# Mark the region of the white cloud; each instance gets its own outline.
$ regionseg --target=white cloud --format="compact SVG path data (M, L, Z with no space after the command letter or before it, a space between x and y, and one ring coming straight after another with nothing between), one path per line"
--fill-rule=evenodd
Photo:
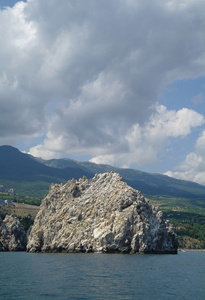
M190 109L182 109L178 111L168 111L165 106L157 105L156 108L156 112L151 116L149 121L143 126L141 126L138 124L133 125L126 135L124 142L127 146L127 150L125 146L126 151L120 153L120 152L110 155L101 155L91 159L92 162L101 163L115 164L123 166L128 167L135 162L136 164L141 165L153 163L158 161L158 154L164 150L168 144L169 138L174 138L181 137L185 136L190 133L192 128L199 126L205 123L205 120L203 116Z
M204 153L205 145L205 129L197 140L195 147L195 151L188 154L183 162L177 167L176 166L177 171L168 171L165 173L166 175L180 179L188 180L192 181L205 185L205 151Z
M14 145L18 139L45 136L44 142L31 148L30 152L36 156L57 157L62 153L75 155L90 154L95 161L114 161L121 165L130 165L133 161L139 164L157 161L159 152L164 148L169 137L187 136L193 127L200 126L203 122L203 117L192 110L184 108L174 111L168 111L164 106L155 106L164 88L173 81L188 78L193 78L205 75L205 21L205 1L167 1L157 0L151 1L129 0L79 1L63 0L59 1L29 0L25 3L19 2L14 7L0 12L0 61L0 142L11 140Z
M56 157L62 152L74 155L87 154L94 156L90 161L97 163L104 163L118 165L127 167L135 163L139 165L153 163L158 161L158 154L163 151L168 146L169 138L174 138L187 136L193 128L204 124L204 117L193 110L187 109L182 109L178 111L168 111L165 106L159 105L155 106L155 111L147 122L142 125L136 123L128 128L124 126L123 121L115 124L103 124L104 113L100 114L96 108L96 105L89 92L90 104L88 100L83 112L81 111L82 102L76 102L71 104L64 112L60 111L56 119L50 119L50 123L49 131L43 144L34 147L29 150L33 156ZM108 88L105 99L103 95L97 106L101 111L106 110L107 115L109 112L105 103L110 91ZM78 125L78 120L84 118L83 124L86 124L84 129L81 123ZM63 129L64 124L68 128L72 128L71 132ZM99 94L102 95L99 85L95 92L94 100L99 87ZM94 86L100 84L95 81L91 84ZM117 84L113 89L117 88L121 90ZM83 96L86 97L87 90ZM117 98L119 103L121 98ZM95 126L98 122L100 126Z

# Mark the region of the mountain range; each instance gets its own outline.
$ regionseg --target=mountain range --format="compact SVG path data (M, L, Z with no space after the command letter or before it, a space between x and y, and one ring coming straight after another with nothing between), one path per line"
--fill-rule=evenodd
M48 193L48 190L51 183L63 183L73 178L78 179L85 176L89 179L93 177L95 173L103 173L109 171L118 172L128 184L132 187L139 190L146 195L157 195L190 198L198 198L205 199L205 186L203 186L193 182L175 179L161 174L155 174L139 171L140 170L119 168L113 166L93 163L89 162L81 162L73 160L67 158L63 159L58 159L44 160L21 152L15 147L3 145L5 146L0 146L0 185L4 185L7 189L14 188L18 194L22 196L37 197L41 198Z

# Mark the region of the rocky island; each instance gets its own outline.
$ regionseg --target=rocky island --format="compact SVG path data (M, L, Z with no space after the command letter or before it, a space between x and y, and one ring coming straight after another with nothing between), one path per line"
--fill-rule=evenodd
M32 252L91 252L114 253L142 253L177 254L178 240L172 226L169 222L163 220L162 213L156 207L152 206L146 198L138 191L132 188L126 184L118 173L107 172L103 174L97 174L89 181L85 176L77 181L74 179L69 181L64 185L55 184L50 186L49 194L43 199L39 212L36 217L28 238L27 251Z
M3 221L0 218L0 251L26 251L27 238L23 227L17 217L7 215Z

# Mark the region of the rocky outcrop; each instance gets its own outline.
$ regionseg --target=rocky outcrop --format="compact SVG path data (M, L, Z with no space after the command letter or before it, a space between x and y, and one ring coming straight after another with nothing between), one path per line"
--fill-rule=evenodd
M117 173L108 172L103 174L96 174L93 179L89 180L84 177L78 181L74 180L70 180L64 185L51 185L49 193L42 202L39 212L36 217L28 239L27 251L32 252L100 252L107 253L111 252L116 253L177 253L178 242L177 237L171 225L163 220L162 213L145 199L140 192L127 185Z
M0 220L0 251L25 251L26 249L27 239L26 234L22 226L17 218L13 216L9 215L7 215L4 220Z

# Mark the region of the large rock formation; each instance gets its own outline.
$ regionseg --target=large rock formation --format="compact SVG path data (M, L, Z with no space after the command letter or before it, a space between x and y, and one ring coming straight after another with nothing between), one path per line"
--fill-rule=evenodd
M0 251L25 251L26 249L27 239L26 234L22 226L17 218L13 216L9 215L7 215L4 220L0 220Z
M117 173L108 172L103 174L96 174L93 179L89 180L84 177L78 181L74 180L70 180L64 185L52 185L48 194L42 202L39 213L36 217L28 239L27 251L32 252L99 252L138 253L177 253L178 242L177 237L168 221L164 222L160 211L154 207L144 198L140 192L127 185Z

